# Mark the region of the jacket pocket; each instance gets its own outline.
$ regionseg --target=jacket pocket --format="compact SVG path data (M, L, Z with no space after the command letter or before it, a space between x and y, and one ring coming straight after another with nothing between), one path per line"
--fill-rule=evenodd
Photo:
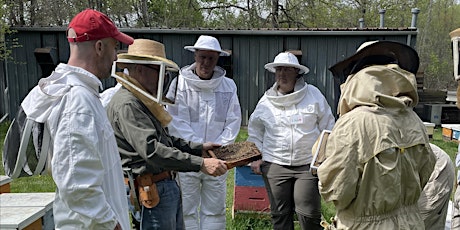
M299 114L302 118L302 122L294 126L296 130L302 134L306 134L312 132L312 131L316 131L318 123L318 119L317 115L314 110L312 112L311 108L309 109L305 109L299 110Z

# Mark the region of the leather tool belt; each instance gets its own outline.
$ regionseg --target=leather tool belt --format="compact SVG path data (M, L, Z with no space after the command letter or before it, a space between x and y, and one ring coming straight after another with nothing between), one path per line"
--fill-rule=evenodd
M171 171L164 171L164 172L154 175L150 173L144 174L136 177L136 183L138 187L139 197L139 202L143 205L148 208L153 208L158 204L160 200L157 188L155 183L162 180L169 179L173 178Z

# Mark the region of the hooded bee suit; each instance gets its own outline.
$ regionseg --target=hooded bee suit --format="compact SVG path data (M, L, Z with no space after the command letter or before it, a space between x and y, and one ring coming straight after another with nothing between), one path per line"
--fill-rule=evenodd
M386 65L375 65L362 69L354 75L350 75L342 86L342 92L338 107L340 117L329 136L326 148L326 160L318 167L319 186L322 197L328 202L333 202L337 212L336 217L338 229L424 229L424 223L417 204L421 191L427 183L433 170L436 161L436 157L430 148L425 126L413 110L414 106L418 103L416 80L413 74L402 69L396 63Z
M248 128L248 141L254 142L262 153L262 161L261 170L270 201L272 220L275 229L293 229L293 210L297 213L302 229L312 229L319 226L321 216L320 203L320 197L317 187L317 178L309 172L309 165L312 159L312 146L322 131L326 129L330 130L334 125L335 119L326 100L318 88L306 83L302 76L295 81L294 92L282 96L278 91L278 86L277 82L262 96L250 118Z
M311 148L320 134L322 130L330 130L334 125L335 121L330 108L326 100L320 91L315 87L306 83L302 76L296 82L294 92L286 95L278 95L277 90L277 82L273 87L269 89L259 101L254 111L251 115L248 127L249 136L248 141L254 142L261 151L263 156L263 161L284 165L297 166L310 164L312 157ZM298 124L292 121L298 115L303 117Z
M226 71L222 68L216 65L212 78L208 80L201 80L193 71L195 67L195 63L181 69L178 79L176 100L174 106L168 106L168 111L174 119L168 126L171 135L198 143L211 142L226 145L234 142L240 129L241 123L241 111L236 86L232 79L225 77ZM225 229L226 174L216 177L199 172L180 172L179 177L182 195L184 219L187 229ZM201 202L200 212L198 215L198 207ZM170 85L175 87L175 81ZM170 92L175 90L171 87Z
M81 68L60 63L51 76L41 79L39 83L26 97L22 103L25 112L29 117L38 122L44 122L49 127L52 140L51 147L54 153L51 162L51 168L53 179L56 184L56 196L53 207L54 219L56 229L71 227L73 229L113 229L118 221L123 229L130 229L124 183L121 163L113 130L108 120L106 112L99 99L99 91L102 87L102 83L96 76Z

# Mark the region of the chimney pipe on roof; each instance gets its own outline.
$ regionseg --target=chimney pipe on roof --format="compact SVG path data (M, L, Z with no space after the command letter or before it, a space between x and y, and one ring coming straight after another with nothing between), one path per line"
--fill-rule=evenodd
M364 18L359 18L359 28L364 28Z
M417 16L420 11L418 8L412 8L411 11L412 15L412 19L410 28L416 28Z
M384 26L384 16L386 11L385 9L381 9L379 10L380 18L380 28L383 28Z

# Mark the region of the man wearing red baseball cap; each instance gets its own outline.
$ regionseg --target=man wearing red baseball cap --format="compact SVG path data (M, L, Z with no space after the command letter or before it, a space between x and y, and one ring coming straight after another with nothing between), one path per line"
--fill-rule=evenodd
M104 14L98 11L90 9L86 9L80 13L75 16L69 24L68 29L72 29L76 32L76 36L68 37L68 42L81 42L93 40L97 40L105 38L111 37L119 41L128 45L133 43L133 38L119 31L112 21Z
M67 30L67 35L70 46L70 56L68 64L74 66L83 68L92 73L100 79L104 79L110 77L112 63L117 59L116 54L116 49L119 41L128 45L134 42L133 38L119 31L108 17L102 13L91 9L86 9L75 16L70 23Z
M107 16L95 10L87 9L76 15L70 23L67 32L70 48L70 57L67 64L61 63L49 77L41 79L36 87L27 95L22 104L25 113L31 119L45 124L45 128L49 130L51 137L50 145L52 150L51 170L52 176L57 187L53 209L55 229L130 229L130 225L121 164L116 142L111 125L107 118L106 112L99 99L99 91L102 87L101 79L110 77L112 63L117 59L116 52L119 41L128 45L133 43L133 38L119 31Z

